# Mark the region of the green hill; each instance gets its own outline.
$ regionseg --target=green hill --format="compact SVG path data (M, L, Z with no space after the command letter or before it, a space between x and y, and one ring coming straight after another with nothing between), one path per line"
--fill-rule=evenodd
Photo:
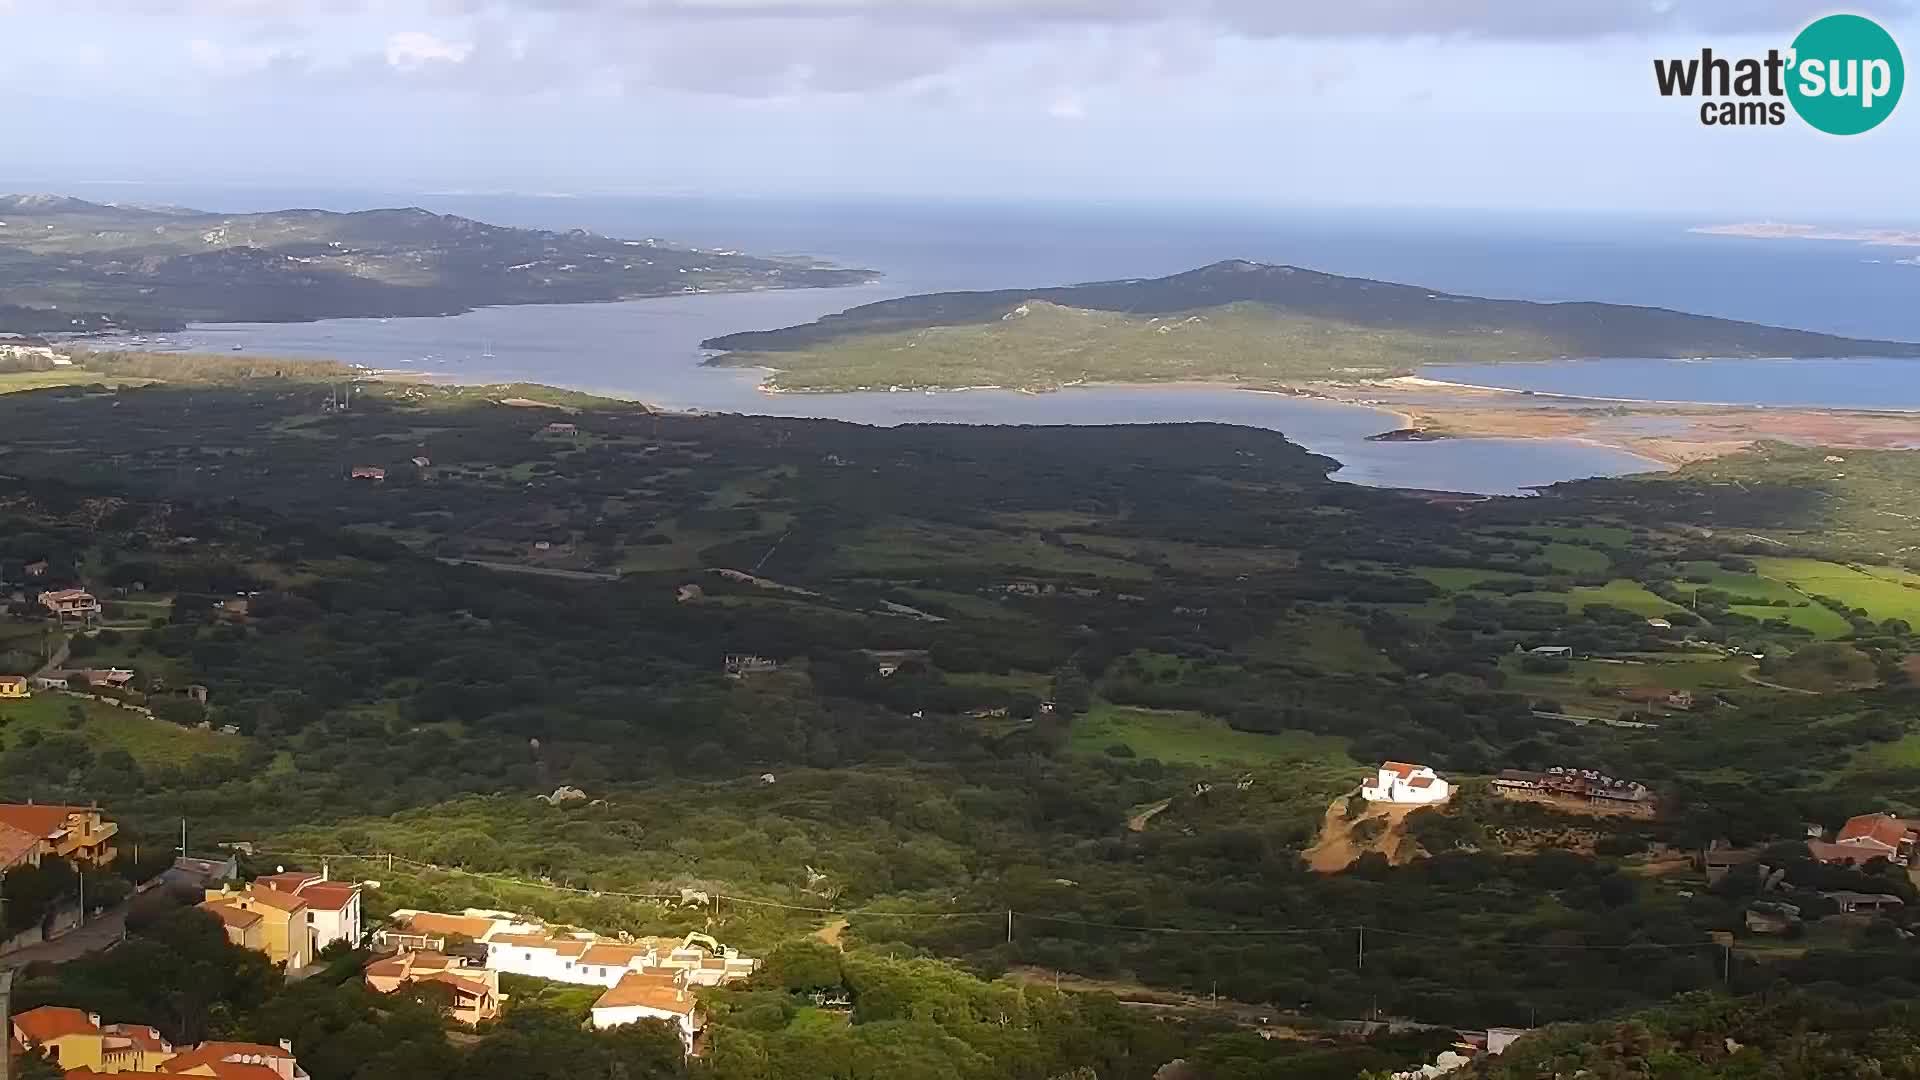
M725 335L704 344L728 352L714 363L775 368L774 384L783 388L825 390L898 385L948 387L995 385L1047 388L1083 381L1157 381L1187 379L1252 382L1405 373L1426 362L1534 362L1562 357L1824 356L1837 355L1920 356L1920 344L1846 338L1647 307L1486 299L1283 266L1229 260L1174 276L1041 289L927 294L870 304L790 328Z
M509 228L414 208L342 213L305 209L230 215L183 209L104 205L52 195L0 195L0 334L172 329L190 321L300 321L320 318L443 315L485 305L603 301L684 292L843 285L870 279L871 271L834 268L806 260L777 260L678 247L652 239L620 240L580 230L562 232Z

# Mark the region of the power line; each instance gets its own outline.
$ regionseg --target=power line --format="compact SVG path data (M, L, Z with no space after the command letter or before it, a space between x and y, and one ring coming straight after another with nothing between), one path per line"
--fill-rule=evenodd
M386 853L367 855L341 852L329 853L278 851L278 855L308 859L342 859L401 865L508 885L584 896L659 901L682 901L692 894L745 906L851 918L952 920L995 918L1008 920L1008 939L1011 943L1015 924L1022 920L1114 932L1207 937L1295 937L1355 935L1363 957L1365 935L1372 934L1444 944L1463 949L1500 949L1512 951L1558 951L1613 952L1639 950L1683 951L1725 947L1711 940L1688 943L1585 944L1530 942L1463 942L1459 936L1441 936L1355 924L1318 927L1270 928L1232 928L1135 925L1103 922L1076 917L1026 912L1007 908L961 912L893 911L868 907L845 908L799 904L764 898L696 890L669 893L595 889L533 881L445 866Z

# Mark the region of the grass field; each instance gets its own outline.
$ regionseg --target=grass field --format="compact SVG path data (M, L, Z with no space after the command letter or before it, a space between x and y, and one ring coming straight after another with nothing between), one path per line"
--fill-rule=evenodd
M1733 605L1730 610L1764 622L1776 619L1784 619L1792 625L1806 629L1817 637L1827 639L1842 637L1852 632L1852 626L1837 613L1819 604L1806 603L1800 606L1785 608L1767 606Z
M58 693L40 692L28 700L0 701L0 739L8 749L18 746L22 732L35 729L46 735L65 733L82 736L96 751L111 748L125 749L141 765L184 764L205 756L236 756L243 750L244 738L187 728L128 710ZM76 726L71 721L70 709L77 705L83 708L86 720Z
M1574 544L1554 542L1546 545L1541 556L1559 571L1571 574L1597 574L1606 572L1611 565L1611 559L1607 554L1594 548Z
M1571 611L1577 611L1588 605L1606 604L1649 617L1664 616L1680 607L1652 593L1639 583L1629 579L1613 579L1605 586L1577 586L1564 593L1529 593L1516 596L1515 600L1562 603Z
M1244 548L1224 548L1172 541L1136 540L1130 538L1075 534L1071 540L1093 550L1132 559L1162 562L1176 571L1204 576L1226 577L1291 569L1298 565L1298 553L1284 549Z
M1414 567L1411 572L1450 593L1470 591L1483 582L1494 581L1512 581L1525 580L1521 575L1507 574L1476 568L1444 567Z
M838 548L832 563L842 572L869 575L916 572L931 569L951 570L957 565L1035 571L1056 574L1082 574L1140 580L1151 576L1152 571L1145 566L1101 555L1078 552L1048 544L1037 535L970 528L913 521L898 521L865 529Z
M1631 529L1620 526L1596 525L1576 526L1531 526L1503 531L1509 531L1553 541L1590 541L1613 547L1625 547L1632 541L1633 533Z
M5 393L76 385L135 386L147 385L158 380L145 378L102 374L70 367L40 372L16 372L0 373L0 393Z
M1850 606L1865 609L1875 620L1902 619L1920 626L1920 575L1887 567L1864 567L1858 569L1837 563L1814 559L1764 557L1754 559L1759 574L1791 585L1803 593L1829 596Z
M1356 673L1387 673L1396 670L1395 665L1366 639L1360 627L1334 616L1283 620L1267 633L1247 644L1247 652L1254 658L1284 663L1303 662L1321 670Z
M1354 766L1342 738L1297 732L1265 734L1238 731L1215 719L1194 712L1139 709L1100 702L1074 722L1069 744L1073 750L1102 754L1110 745L1125 744L1141 758L1154 758L1169 764L1244 767L1314 764L1351 770Z

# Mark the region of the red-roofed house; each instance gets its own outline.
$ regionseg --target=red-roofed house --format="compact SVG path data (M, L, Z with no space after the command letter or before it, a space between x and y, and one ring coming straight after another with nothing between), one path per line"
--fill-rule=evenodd
M28 803L24 804L0 804L0 825L31 834L41 840L38 855L29 860L37 865L40 858L51 855L93 867L108 867L119 854L112 841L118 831L117 824L104 818L98 807L87 807Z
M451 992L450 1014L458 1021L470 1025L497 1017L502 999L498 986L499 972L469 963L466 959L433 952L404 952L369 964L363 975L368 987L380 993L393 993L410 983L431 982L447 986Z
M626 1025L645 1019L663 1020L675 1026L686 1051L690 1052L697 1034L704 1023L695 998L683 979L676 975L659 973L629 972L613 987L607 990L591 1007L594 1028L603 1029Z
M217 1080L307 1080L308 1074L299 1066L288 1041L282 1040L278 1046L238 1042L206 1042L175 1055L160 1067L163 1073L213 1077Z
M1451 788L1447 781L1438 777L1431 767L1388 760L1378 768L1376 777L1363 783L1361 790L1362 797L1369 801L1409 804L1431 804L1443 802L1450 796Z
M1914 860L1916 844L1920 839L1920 823L1906 821L1890 813L1858 815L1847 821L1832 843L1809 843L1809 848L1820 861L1862 863L1881 857L1902 865L1911 865Z
M240 946L264 952L274 964L284 964L286 971L292 972L311 964L314 955L309 927L307 902L296 895L250 884L237 892L223 888L206 890L206 900L198 906L219 917L226 927L229 940Z
M99 615L101 611L101 604L92 594L80 589L64 589L41 592L38 601L61 621L75 617L83 622Z
M358 947L362 942L361 900L359 884L331 880L325 867L319 872L285 872L256 879L253 885L298 897L305 902L311 953L315 955L336 941L344 941L351 947Z

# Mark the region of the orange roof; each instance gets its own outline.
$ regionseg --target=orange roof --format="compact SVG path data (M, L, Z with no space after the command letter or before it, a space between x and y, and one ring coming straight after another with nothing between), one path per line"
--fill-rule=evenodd
M645 956L650 951L642 947L598 942L589 947L580 958L580 963L588 965L629 966L634 959Z
M432 934L443 935L456 934L477 940L484 938L493 931L495 924L493 920L475 917L453 916L430 912L418 912L406 918L404 925L407 931L418 934Z
M66 1036L99 1034L100 1029L85 1011L73 1008L54 1006L43 1006L12 1016L13 1025L30 1043L43 1044Z
M42 842L42 837L35 834L0 822L0 869L9 868L26 860L38 847Z
M213 1080L285 1080L273 1068L258 1064L220 1061L202 1061L180 1068L173 1068L176 1058L162 1064L162 1069L168 1072L187 1073L209 1077Z
M271 888L259 888L249 887L242 895L243 899L253 901L286 912L296 912L306 908L307 904L301 897L281 892Z
M201 903L198 907L215 915L226 925L238 929L244 929L259 923L264 917L257 912L243 911L230 900L213 900Z
M322 910L337 911L346 907L359 890L358 885L342 882L315 882L298 889L298 894L310 907Z
M66 830L69 814L88 814L94 812L91 808L44 804L0 804L0 823L42 837L49 837Z
M618 984L606 991L594 1004L595 1009L631 1007L642 1007L683 1015L691 1015L697 1003L694 997L670 983L663 984L664 976L630 972L622 977Z
M419 981L444 983L475 997L483 997L492 994L491 988L485 983L449 972L442 971L423 976Z
M1857 816L1848 820L1836 838L1838 843L1860 846L1882 846L1890 853L1896 850L1908 831L1908 825L1890 814L1874 814Z
M589 941L559 939L553 942L553 948L560 957L578 957L583 955L589 947Z
M1420 766L1394 761L1387 761L1381 766L1381 770L1394 773L1404 778L1409 778Z
M408 973L410 965L405 954L372 962L365 967L364 974L369 977L402 978Z
M1415 788L1425 788L1429 787L1434 783L1433 778L1424 776L1414 778L1408 781L1408 786Z
M488 944L500 944L523 947L553 948L558 944L555 940L543 934L499 934L489 939Z
M259 877L252 883L259 886L287 893L300 893L303 886L319 880L319 875L300 871L294 871Z
M103 1026L103 1033L124 1038L144 1050L160 1050L166 1046L166 1042L157 1029L149 1026L128 1024L109 1024Z
M294 1061L294 1054L280 1047L256 1043L208 1041L182 1052L167 1060L162 1066L165 1071L184 1072L198 1065L213 1064L235 1064L226 1059L259 1058Z

